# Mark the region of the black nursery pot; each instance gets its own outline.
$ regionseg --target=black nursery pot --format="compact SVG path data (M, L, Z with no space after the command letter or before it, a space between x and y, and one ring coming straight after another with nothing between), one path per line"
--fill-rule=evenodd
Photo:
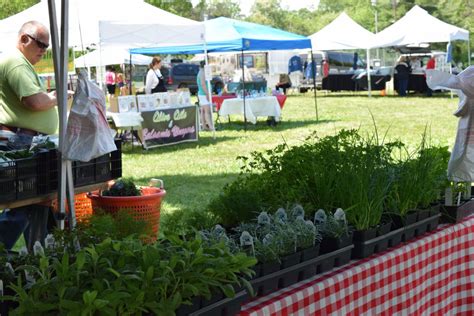
M301 260L302 255L300 251L297 251L297 252L281 257L281 269L283 269L299 264Z
M176 316L185 316L200 309L201 305L201 299L203 299L199 296L194 296L191 301L192 305L186 305L182 304L176 311Z
M278 271L280 270L280 262L276 261L271 261L273 262L269 262L263 263L261 265L261 272L260 276L265 276Z
M410 211L405 217L405 226L407 226L413 224L417 221L418 216L418 212L416 211Z
M321 242L320 247L320 254L324 254L343 248L352 244L353 236L352 232L351 232L347 235L343 235L338 238L330 237L324 237Z
M440 213L441 211L442 206L441 203L434 203L432 204L431 204L430 208L429 217L434 216Z
M377 227L373 227L366 230L354 230L353 233L353 241L356 242L362 242L373 239L377 236Z
M418 211L417 221L421 221L429 217L430 217L430 210L431 212L430 208L426 209L423 209Z
M224 298L224 294L219 290L214 290L216 291L212 291L210 299L202 298L201 305L201 307L205 307L215 303L223 299Z
M319 243L313 246L302 250L301 253L301 262L307 261L317 257L319 254L320 249L320 245Z
M387 234L391 231L392 221L390 220L391 221L387 221L384 223L380 224L377 228L377 236L382 236Z

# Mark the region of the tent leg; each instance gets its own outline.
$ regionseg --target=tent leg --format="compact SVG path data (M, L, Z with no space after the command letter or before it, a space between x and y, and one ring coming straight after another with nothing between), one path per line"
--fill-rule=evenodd
M246 98L245 79L244 58L244 52L242 48L241 53L242 60L241 58L242 76L242 81L243 87L242 85L243 96L243 100L244 118L244 131L248 130L247 129L246 109Z
M372 87L371 86L370 66L370 49L367 49L367 56L366 60L367 64L367 71L368 89L368 97L370 97L372 96L371 91Z
M315 105L316 121L319 121L318 111L317 100L317 94L316 75L316 71L317 67L316 66L316 62L313 53L312 49L311 48L311 53L312 67L311 71L312 71L313 82L314 98Z

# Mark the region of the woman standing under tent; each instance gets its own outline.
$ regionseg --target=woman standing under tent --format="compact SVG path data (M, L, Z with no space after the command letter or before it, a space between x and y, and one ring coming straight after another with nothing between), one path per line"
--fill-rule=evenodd
M107 90L110 95L114 95L115 94L116 84L116 76L114 70L112 66L107 66L106 69L105 79L106 83Z
M399 96L406 96L407 94L409 76L411 72L411 68L406 59L406 57L402 56L400 56L400 57L395 68L395 69L397 73L398 85L397 89Z
M208 88L206 82L205 73L204 69L205 61L200 61L200 68L196 79L198 88L198 96L200 111L201 130L211 130L212 122L212 116L209 99L210 98Z
M150 94L160 92L167 92L163 75L162 75L160 70L162 65L160 57L153 57L153 58L146 76L145 85L145 93Z

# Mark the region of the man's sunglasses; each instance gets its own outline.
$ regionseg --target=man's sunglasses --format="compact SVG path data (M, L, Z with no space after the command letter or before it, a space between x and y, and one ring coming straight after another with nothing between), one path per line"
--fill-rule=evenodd
M46 50L49 46L49 44L45 44L45 43L32 36L28 34L26 34L30 39L34 40L37 45L40 49L42 49Z

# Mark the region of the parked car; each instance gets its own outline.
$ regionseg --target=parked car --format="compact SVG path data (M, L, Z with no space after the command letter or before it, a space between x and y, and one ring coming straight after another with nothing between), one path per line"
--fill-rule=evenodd
M169 66L164 66L160 69L165 80L165 84L168 90L175 90L178 88L188 88L192 94L196 94L198 89L197 84L197 75L199 71L199 65L191 63L173 63ZM223 86L222 78L218 76L214 76L211 82L213 88L213 92L217 93L217 88Z

